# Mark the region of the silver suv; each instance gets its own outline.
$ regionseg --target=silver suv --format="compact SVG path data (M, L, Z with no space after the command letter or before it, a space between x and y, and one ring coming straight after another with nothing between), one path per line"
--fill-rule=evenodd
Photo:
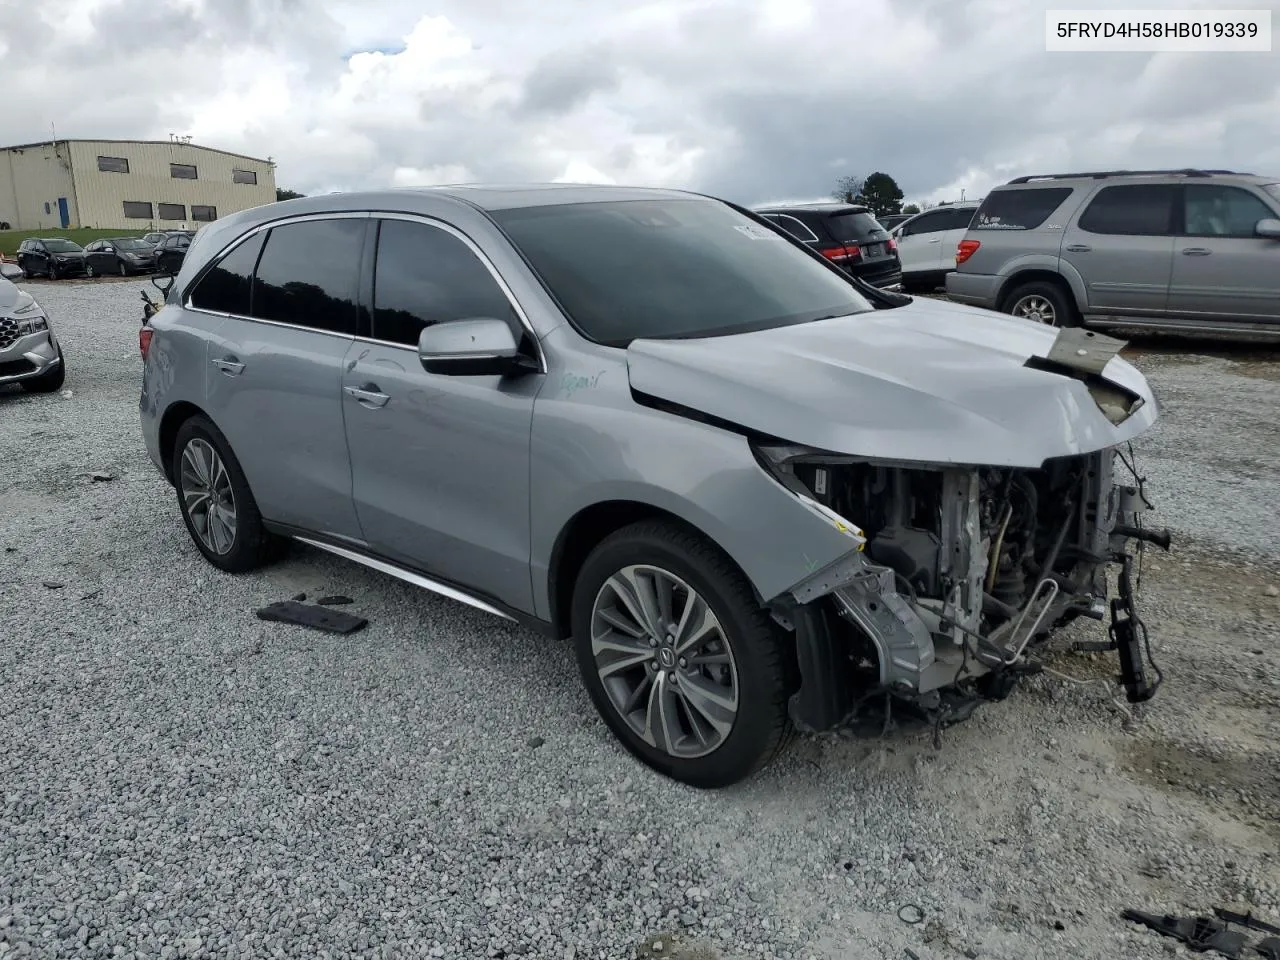
M1020 177L994 189L981 205L957 252L957 268L945 281L951 299L1063 326L1147 328L1169 331L1280 335L1280 179L1208 169L1061 174Z
M63 386L65 374L63 354L43 307L32 295L19 289L11 280L22 277L22 270L16 264L0 263L0 386L17 383L29 392L54 392Z
M261 206L220 219L199 232L160 309L139 330L144 362L140 415L147 451L177 492L177 507L197 550L222 571L245 572L267 562L282 541L296 540L574 643L582 678L599 712L626 748L659 771L697 786L724 786L750 774L777 753L791 729L832 730L872 703L942 724L1007 691L1051 627L1077 616L1105 617L1108 567L1128 568L1130 549L1158 535L1137 528L1140 491L1123 482L1116 450L1157 420L1157 404L1140 372L1114 353L1120 343L958 305L877 291L759 216L720 200L674 191L552 185L440 188L312 197ZM1111 610L1130 698L1150 696L1127 577Z

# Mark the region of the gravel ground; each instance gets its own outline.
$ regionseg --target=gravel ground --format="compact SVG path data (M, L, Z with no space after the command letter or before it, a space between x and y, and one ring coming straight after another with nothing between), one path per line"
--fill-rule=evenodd
M939 958L1163 958L1182 949L1118 919L1121 908L1189 912L1236 904L1280 922L1280 524L1276 512L1280 357L1136 352L1164 402L1164 421L1136 446L1161 516L1180 536L1173 555L1146 560L1143 609L1167 683L1158 698L1130 721L1105 687L1112 661L1060 653L1053 667L1092 684L1041 677L944 734L940 751L926 737L893 732L883 740L803 739L785 760L745 786L707 795L651 775L616 747L580 688L569 648L302 546L270 571L237 578L218 573L199 559L137 433L139 281L28 285L51 311L67 351L67 393L41 397L0 389L0 798L0 957L430 957ZM345 638L256 620L255 608L301 591L347 593L371 626Z

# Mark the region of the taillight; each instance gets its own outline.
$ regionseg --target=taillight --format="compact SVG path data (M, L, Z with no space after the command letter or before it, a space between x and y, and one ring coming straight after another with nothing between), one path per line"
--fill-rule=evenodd
M897 244L895 238L890 238L887 242L887 249L891 252L895 252L897 249Z
M147 359L153 334L153 329L146 327L142 327L139 331L139 347L141 355L144 361Z
M822 251L823 256L834 262L842 263L861 259L862 252L860 248L856 246L841 246Z
M980 247L980 241L966 239L959 242L957 246L956 259L957 265L962 264L968 260Z

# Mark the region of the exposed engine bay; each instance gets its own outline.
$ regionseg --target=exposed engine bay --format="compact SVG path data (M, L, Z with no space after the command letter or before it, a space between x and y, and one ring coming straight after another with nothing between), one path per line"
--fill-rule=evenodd
M1146 542L1169 549L1169 534L1142 529L1141 514L1149 509L1133 459L1119 448L1049 460L1040 469L891 463L822 454L801 448L774 447L768 452L777 476L794 491L853 524L864 542L848 563L808 579L792 595L796 605L774 614L795 631L803 686L792 702L793 719L802 729L819 730L839 725L868 692L883 691L933 711L951 694L978 700L1004 697L1018 676L1038 669L1028 655L1058 627L1080 616L1110 622L1106 640L1076 645L1077 649L1117 650L1127 699L1137 703L1153 696L1161 678L1148 679L1144 660L1145 628L1135 611L1131 566ZM1108 570L1118 567L1118 596L1110 598ZM1116 466L1125 465L1133 483L1117 483Z

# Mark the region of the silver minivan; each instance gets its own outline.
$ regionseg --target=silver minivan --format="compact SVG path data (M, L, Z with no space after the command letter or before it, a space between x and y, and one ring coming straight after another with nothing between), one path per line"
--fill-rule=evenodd
M946 292L955 301L1010 313L1058 326L1121 327L1172 331L1280 335L1280 178L1211 170L1180 170L1059 174L1020 177L990 191L958 246L955 271L946 277Z

